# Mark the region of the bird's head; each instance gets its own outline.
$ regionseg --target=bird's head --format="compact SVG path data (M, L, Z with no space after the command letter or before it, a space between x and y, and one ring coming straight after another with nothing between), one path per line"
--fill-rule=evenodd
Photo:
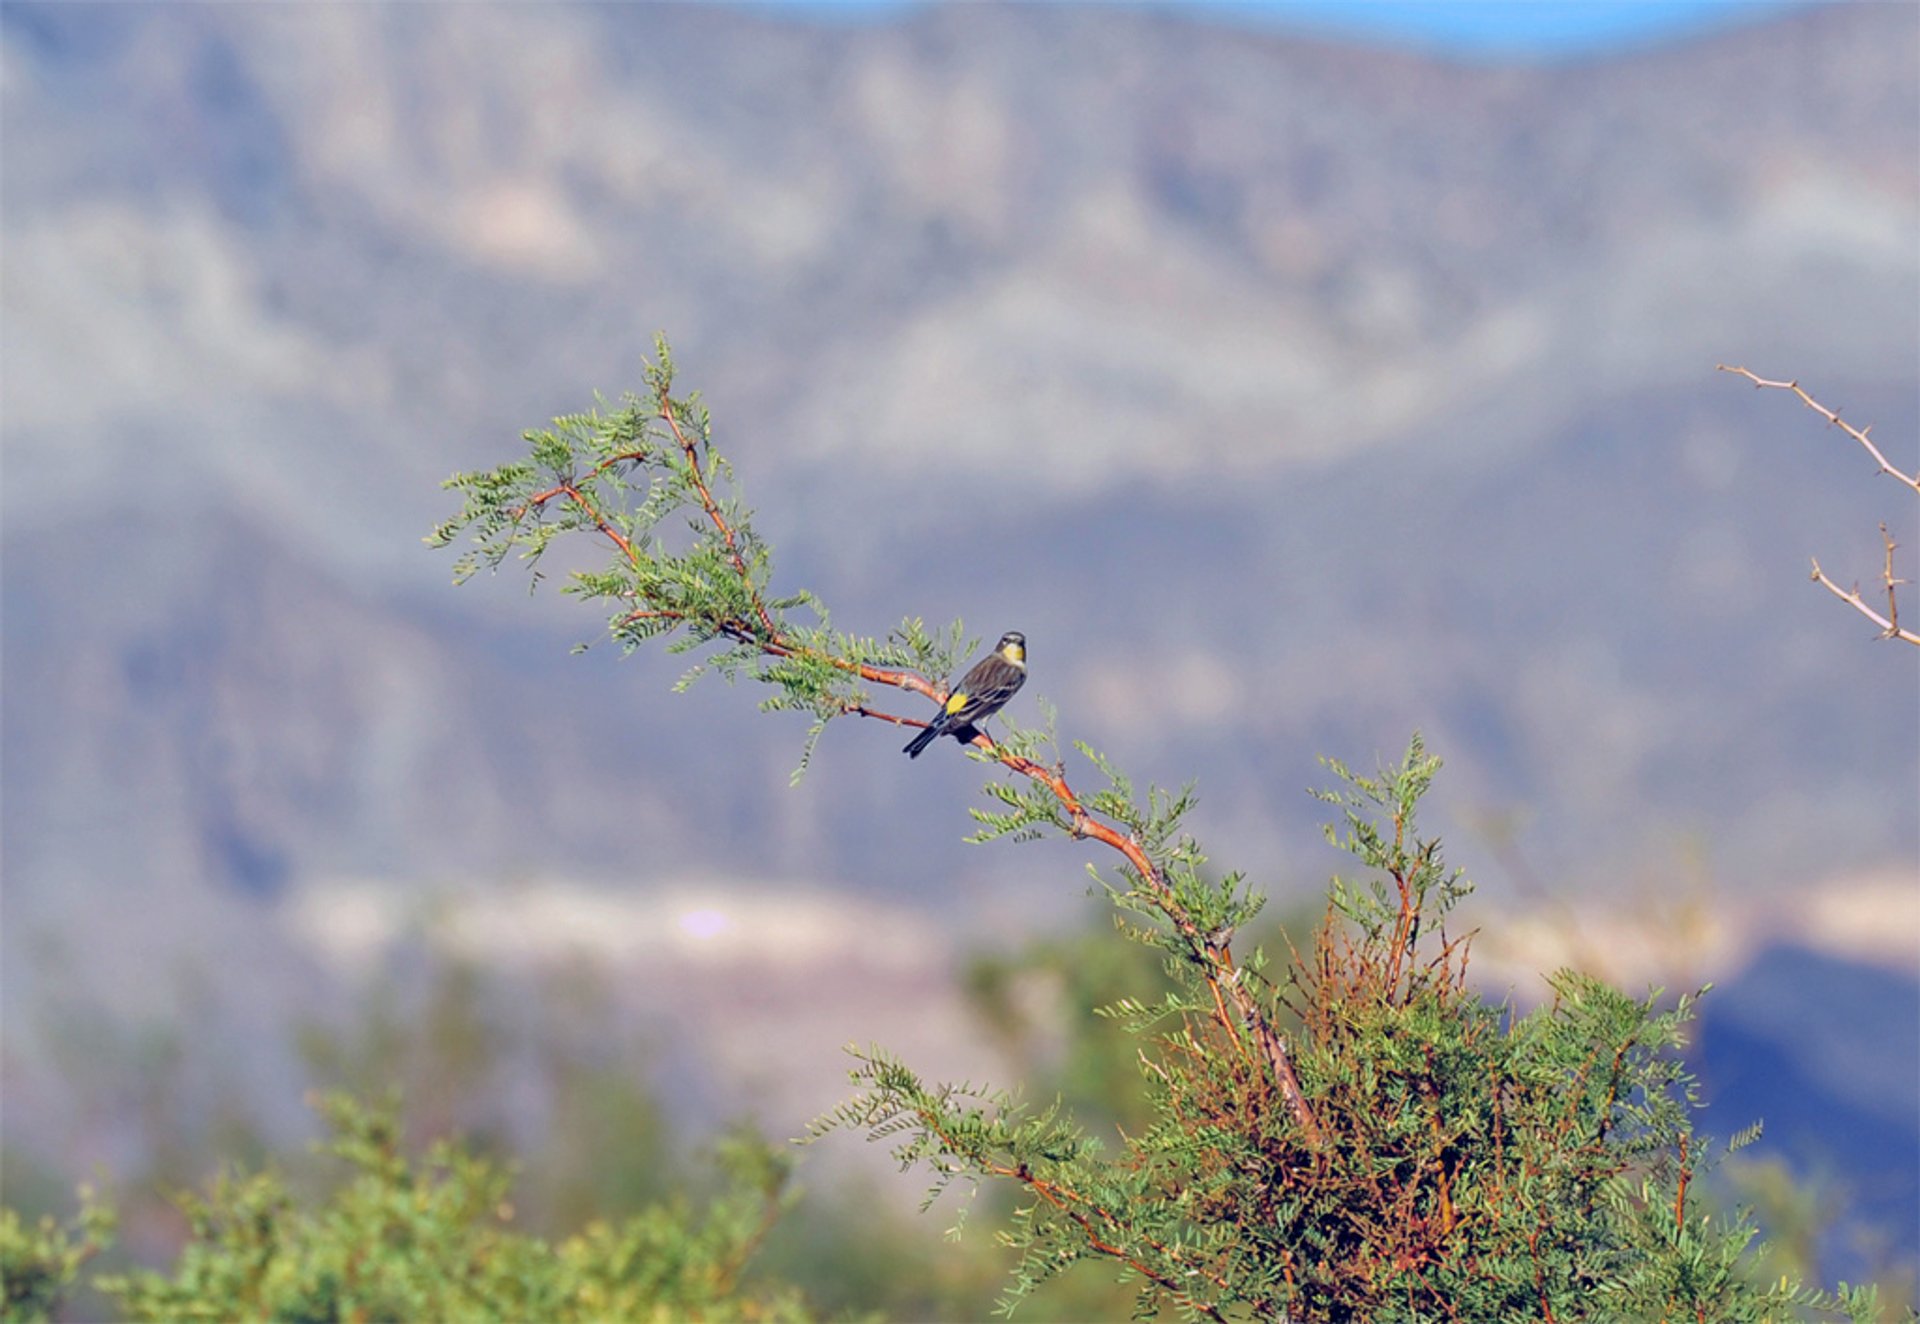
M1025 635L1016 631L1009 631L1001 637L996 651L1009 662L1015 665L1024 667L1025 663L1026 646Z

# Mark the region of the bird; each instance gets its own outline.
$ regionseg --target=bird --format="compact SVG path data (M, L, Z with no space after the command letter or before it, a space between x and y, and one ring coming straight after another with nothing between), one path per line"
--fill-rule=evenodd
M1026 678L1025 635L1011 630L1002 636L994 650L971 667L949 694L936 718L904 747L903 752L915 759L941 735L951 734L964 743L977 735L976 725L998 712L1024 684Z

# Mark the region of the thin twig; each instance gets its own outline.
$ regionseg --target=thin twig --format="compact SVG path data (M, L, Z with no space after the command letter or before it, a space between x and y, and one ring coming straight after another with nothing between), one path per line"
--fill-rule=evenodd
M1887 613L1884 617L1867 605L1856 584L1850 589L1844 589L1824 572L1816 558L1812 560L1811 579L1881 628L1881 638L1900 640L1920 647L1920 635L1899 625L1896 587L1908 581L1895 576L1894 555L1897 545L1883 522L1880 526L1885 552L1882 580L1887 597ZM1789 391L1809 408L1858 442L1873 458L1880 473L1889 475L1920 495L1920 480L1892 465L1870 437L1871 427L1857 428L1843 420L1838 412L1819 403L1793 380L1774 380L1761 377L1744 367L1718 364L1716 369L1744 377L1756 387Z
M1817 560L1813 558L1810 578L1880 627L1882 638L1901 640L1920 647L1920 635L1909 629L1897 625L1896 620L1881 615L1867 604L1856 585L1850 589L1843 589L1823 571ZM1889 579L1888 590L1891 599L1894 586L1907 581Z
M1828 408L1812 398L1797 382L1765 379L1744 367L1717 364L1716 369L1745 377L1758 388L1790 391L1809 408L1858 442L1874 459L1880 473L1888 474L1920 494L1920 479L1906 473L1891 464L1870 437L1871 425L1866 428L1857 428L1841 419L1839 411Z
M769 611L758 589L753 582L733 528L723 516L711 492L700 464L695 444L684 431L671 401L663 391L660 397L660 416L670 429L685 455L694 485L699 494L708 517L725 541L730 558L748 593L760 622L770 640L778 634Z
M1674 1212L1676 1231L1683 1229L1685 1222L1685 1200L1691 1172L1691 1168L1688 1159L1689 1135L1683 1131L1678 1140L1680 1168L1678 1185L1675 1199Z
M989 1174L1022 1182L1057 1210L1080 1226L1093 1250L1123 1262L1195 1310L1225 1324L1225 1317L1217 1307L1196 1298L1184 1284L1153 1268L1123 1248L1105 1240L1094 1227L1094 1218L1115 1231L1125 1230L1123 1221L1112 1211L1072 1189L1041 1177L1026 1164L1010 1165L979 1158L980 1167ZM955 1157L965 1156L965 1150L940 1124L939 1115L925 1108L916 1111L921 1124ZM1141 1235L1140 1240L1159 1255L1175 1261L1181 1258L1178 1252L1149 1236ZM1218 1273L1197 1265L1191 1271L1226 1291L1231 1285Z
M1909 581L1896 577L1894 569L1894 554L1898 546L1883 521L1879 526L1883 541L1885 556L1883 571L1883 579L1888 601L1888 632L1896 637L1902 637L1908 633L1899 628L1896 587Z
M1174 898L1173 888L1136 838L1091 818L1060 772L999 748L982 732L973 742L1010 769L1045 785L1067 812L1078 836L1090 837L1120 852L1151 892L1158 907L1190 945L1207 958L1205 973L1223 1027L1233 1034L1234 1020L1227 1015L1224 1001L1230 1000L1266 1059L1287 1106L1312 1143L1319 1143L1321 1134L1293 1070L1288 1048L1238 973L1228 944L1206 938Z
M530 509L544 505L553 498L562 494L579 481L589 481L610 468L622 463L637 462L646 458L648 453L643 449L635 449L610 456L598 463L589 470L585 480L576 480L571 483L562 483L531 495L525 502L509 511L510 518L516 522Z
M593 519L600 532L616 545L630 564L638 565L638 556L629 539L616 528L612 526L572 483L564 483L558 486L558 491L565 494L574 505Z

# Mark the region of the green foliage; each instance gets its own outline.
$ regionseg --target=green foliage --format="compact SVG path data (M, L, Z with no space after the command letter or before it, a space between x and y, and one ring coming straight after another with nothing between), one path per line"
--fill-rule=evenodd
M1333 834L1369 871L1360 883L1338 882L1314 952L1270 996L1299 1015L1296 1066L1320 1135L1309 1135L1260 1083L1237 1043L1204 1018L1211 996L1198 963L1168 962L1181 990L1152 1004L1121 1003L1115 1010L1146 1043L1140 1059L1153 1119L1109 1158L1058 1108L1033 1108L1002 1092L929 1086L885 1052L861 1053L853 1077L863 1092L819 1121L816 1130L855 1127L934 1175L930 1199L958 1180L1012 1180L1029 1194L1010 1241L1019 1254L1007 1309L1069 1263L1102 1256L1139 1285L1139 1311L1218 1319L1789 1319L1824 1310L1872 1319L1878 1306L1870 1288L1823 1294L1786 1279L1758 1285L1749 1271L1752 1226L1702 1206L1697 1192L1708 1146L1692 1129L1696 1087L1677 1052L1693 1003L1631 998L1570 970L1553 977L1554 1002L1524 1017L1465 990L1466 942L1444 936L1444 916L1470 889L1417 827L1416 807L1439 765L1415 741L1402 762L1369 779L1335 766L1344 786L1322 797L1342 807L1345 831ZM1165 822L1181 805L1152 798L1133 826L1178 859L1192 854ZM1229 887L1219 884L1195 898L1226 907ZM1142 939L1177 949L1167 927ZM1138 896L1113 892L1123 910Z
M590 964L575 964L529 986L466 961L438 942L430 906L425 928L394 956L394 968L374 979L352 1015L300 1026L300 1045L314 1085L374 1098L396 1094L405 1100L395 1123L405 1152L424 1153L432 1136L459 1135L471 1152L497 1160L514 1155L513 1230L561 1243L595 1223L619 1229L634 1215L705 1209L714 1198L738 1197L740 1187L673 1129L645 1083L657 1057ZM989 1309L1001 1270L990 1246L944 1247L937 1230L890 1201L836 1188L808 1193L803 1207L782 1214L748 1263L739 1292L771 1295L758 1284L789 1284L824 1318L853 1319L876 1309L895 1319L976 1319ZM269 1151L253 1140L236 1146L234 1128L189 1127L179 1114L141 1112L149 1124L132 1147L147 1157L146 1169L117 1172L112 1201L122 1226L140 1229L138 1263L172 1266L180 1244L161 1249L155 1232L188 1234L176 1194L244 1151L249 1172L264 1168ZM0 1284L46 1283L38 1308L0 1318L121 1320L127 1308L96 1290L94 1276L136 1262L127 1241L106 1249L104 1234L94 1239L102 1254L53 1282L23 1250L0 1262ZM271 1167L296 1209L317 1210L338 1183L339 1158L315 1151L274 1154ZM3 1180L8 1203L39 1211L73 1195L70 1184L9 1153ZM88 1063L90 1079L128 1078L142 1044L122 1038Z
M316 1208L301 1207L277 1172L228 1173L205 1194L180 1197L191 1230L189 1243L169 1273L138 1271L98 1280L133 1320L220 1320L240 1317L322 1321L361 1319L803 1321L809 1315L791 1292L742 1288L744 1264L785 1202L786 1161L756 1140L736 1135L719 1153L730 1183L703 1212L672 1201L615 1224L597 1221L555 1245L513 1230L508 1174L456 1144L438 1141L418 1160L403 1154L393 1110L367 1108L346 1095L331 1095L321 1105L334 1134L325 1151L346 1164L350 1176Z
M1151 1115L1139 1090L1139 1064L1133 1040L1115 1020L1108 1005L1122 994L1140 995L1154 1003L1177 986L1164 972L1161 954L1139 944L1113 941L1112 924L1102 924L1069 934L1036 939L1014 953L976 956L964 975L969 1004L1032 1092L1058 1095L1097 1134L1145 1127Z
M0 1208L0 1320L12 1324L30 1324L51 1319L55 1308L70 1291L82 1266L112 1242L117 1220L111 1208L95 1199L89 1189L81 1188L81 1210L71 1224L63 1225L48 1215L30 1226L12 1208Z
M1137 1314L1219 1319L1782 1318L1814 1308L1870 1317L1870 1291L1824 1296L1788 1280L1754 1284L1748 1222L1706 1211L1697 1192L1710 1147L1692 1131L1696 1089L1677 1052L1692 1003L1634 999L1570 971L1554 977L1555 1001L1524 1017L1466 990L1467 943L1444 927L1470 888L1417 826L1416 809L1439 767L1415 739L1402 762L1368 778L1331 764L1341 786L1323 794L1344 820L1331 834L1367 871L1357 883L1337 879L1313 951L1276 986L1259 951L1238 962L1231 944L1263 902L1241 875L1208 876L1205 856L1183 826L1194 792L1135 787L1093 747L1075 743L1102 785L1081 797L1041 751L1055 743L1051 713L1045 735L1014 727L968 753L1014 775L988 782L974 840L1092 839L1121 857L1110 876L1095 872L1125 932L1159 954L1171 986L1103 1009L1136 1040L1145 1105L1111 1157L1060 1102L1038 1106L988 1087L931 1085L879 1048L855 1054L858 1095L814 1124L860 1131L931 1174L930 1202L953 1184L1002 1183L1023 1201L1006 1239L1017 1257L1006 1310L1075 1263L1101 1260L1137 1287ZM762 708L807 710L815 725L869 708L873 684L935 693L954 667L959 627L941 645L911 620L886 644L835 634L811 593L772 597L770 555L721 478L730 478L698 401L673 398L671 363L663 341L644 397L529 434L529 460L453 480L467 507L434 538L476 537L460 573L518 550L535 561L560 532L594 533L613 553L607 570L576 574L569 591L616 603L608 631L627 648L669 634L675 651L711 646L703 664L774 687ZM683 511L692 532L676 541L662 531Z
M803 774L828 720L867 707L875 671L946 677L974 647L957 626L936 636L918 619L906 619L885 641L833 631L825 607L807 590L773 594L769 550L753 528L752 513L732 491L732 467L713 444L711 420L698 395L674 396L671 350L661 336L654 362L645 366L646 393L626 395L614 410L600 400L590 412L556 418L550 428L526 432L528 458L483 472L455 474L445 485L463 496L463 509L426 539L439 548L466 536L475 544L454 563L458 582L517 553L539 583L541 558L558 537L580 531L598 536L613 552L603 569L572 571L563 592L608 605L607 636L628 653L659 637L673 654L708 649L678 682L683 689L711 670L730 680L749 678L771 687L762 709L804 711L814 719L794 778Z
M661 1197L690 1177L673 1159L673 1140L662 1110L645 1086L648 1057L590 965L576 965L527 986L514 986L466 958L444 951L428 932L422 949L409 949L400 969L383 971L368 983L357 1015L343 1023L308 1022L299 1027L298 1044L313 1086L371 1098L396 1087L407 1103L402 1120L407 1137L459 1133L484 1154L515 1148L527 1165L515 1206L533 1229L557 1234L597 1214L618 1215ZM522 1119L529 1099L551 1122L537 1144L528 1141Z

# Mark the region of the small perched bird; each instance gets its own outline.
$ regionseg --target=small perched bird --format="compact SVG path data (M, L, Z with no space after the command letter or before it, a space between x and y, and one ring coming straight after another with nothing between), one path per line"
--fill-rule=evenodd
M998 712L1022 686L1026 678L1024 635L1016 631L1004 633L994 651L970 668L949 695L943 707L932 723L905 746L903 751L915 759L939 736L951 734L964 743L976 736L976 725Z

